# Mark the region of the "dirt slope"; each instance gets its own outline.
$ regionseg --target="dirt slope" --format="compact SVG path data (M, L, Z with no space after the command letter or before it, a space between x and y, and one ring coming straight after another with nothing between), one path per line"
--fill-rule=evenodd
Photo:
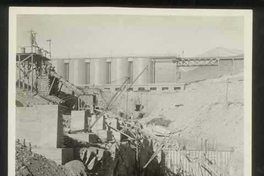
M49 176L55 176L53 175L60 176L67 176L66 172L63 167L59 166L54 162L43 157L37 154L30 152L28 148L24 146L17 142L16 145L16 176L44 176L42 175Z
M154 93L150 92L134 93L128 93L129 101L126 103L127 94L122 95L119 101L116 102L112 112L116 113L121 112L125 113L127 111L129 115L135 114L135 99L139 98L143 107L142 111L145 115L140 121L143 123L147 123L156 118L161 118L165 120L169 120L172 122L165 128L174 131L184 128L177 139L187 143L188 148L196 147L200 145L201 138L206 139L213 145L218 149L233 149L232 159L231 163L232 163L235 174L243 172L243 145L244 141L243 137L244 115L243 85L244 85L243 75L242 73L234 75L228 75L213 79L208 79L204 81L194 82L187 85L185 91L174 93ZM128 109L126 111L126 104L128 105Z
M126 112L130 115L134 114L135 106L135 99L139 98L144 107L142 111L145 115L141 122L148 123L151 119L160 117L172 121L168 127L172 131L180 129L186 126L188 127L182 132L181 136L194 139L202 138L214 139L218 143L241 150L241 147L243 143L243 112L244 107L243 98L243 74L236 74L214 79L210 79L203 81L188 84L185 91L174 93L157 93L149 92L135 93L131 92L127 95L125 92L115 103L112 110L115 113ZM129 102L125 102L128 95ZM109 100L110 95L107 96Z

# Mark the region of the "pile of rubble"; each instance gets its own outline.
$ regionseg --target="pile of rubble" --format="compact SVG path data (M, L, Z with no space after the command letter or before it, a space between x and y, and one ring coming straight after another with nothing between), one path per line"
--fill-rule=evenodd
M61 166L57 165L54 161L49 160L42 156L31 152L29 148L18 142L16 142L16 176L38 176L49 175L64 176L68 176L65 169Z

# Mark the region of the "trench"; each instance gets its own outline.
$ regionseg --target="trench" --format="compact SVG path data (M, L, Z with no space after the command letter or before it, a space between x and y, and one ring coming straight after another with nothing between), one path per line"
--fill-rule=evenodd
M163 171L162 170L162 162L161 158L156 157L148 164L146 168L143 168L147 163L155 152L154 145L158 145L150 139L144 137L140 142L138 149L130 142L126 141L118 143L111 143L103 144L103 146L98 145L88 146L83 145L83 146L76 144L76 141L71 143L74 147L74 159L82 162L85 167L86 173L87 175L91 175L112 176L110 175L119 176L161 176ZM73 167L71 172L76 172Z

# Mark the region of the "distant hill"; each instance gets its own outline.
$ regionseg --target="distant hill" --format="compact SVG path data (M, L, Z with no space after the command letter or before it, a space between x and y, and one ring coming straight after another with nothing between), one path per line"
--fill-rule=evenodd
M232 56L243 55L243 51L242 50L234 49L230 49L221 47L218 47L211 49L197 56L200 57L221 57Z
M202 67L186 67L180 68L180 70L182 74L180 82L188 82L198 80L208 79L217 76L217 67L213 66L204 66ZM175 65L170 63L163 63L161 64L157 64L156 69L156 82L159 83L170 83L175 82ZM218 47L211 49L197 56L200 57L217 57L236 56L243 56L243 51L235 49L230 49L221 47ZM221 61L220 63L220 67L219 74L222 75L229 74L231 73L232 65L231 61ZM234 68L233 73L238 73L243 72L243 62L241 61L236 61L234 64Z

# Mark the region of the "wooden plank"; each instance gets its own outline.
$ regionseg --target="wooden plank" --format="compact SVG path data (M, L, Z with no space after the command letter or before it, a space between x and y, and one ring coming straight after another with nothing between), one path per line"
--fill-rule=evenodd
M19 70L18 68L19 72L19 79L18 84L19 82L19 88L21 88L20 80L21 78L21 69L20 71L21 67L21 59L20 55L18 55L19 61Z
M27 76L26 74L27 78L27 84L28 82L27 86L27 90L30 90L30 86L29 88L30 84L30 77L28 73L29 71L29 61L27 61Z
M25 62L26 60L33 56L33 54L30 54L30 55L26 57L26 58L21 61L21 63ZM19 56L20 56L20 55L19 54Z
M23 90L25 90L25 75L23 73ZM25 73L26 72L25 69L25 63L23 63L23 72Z
M31 55L31 92L33 92L34 78L33 64L33 55Z
M50 95L52 88L54 84L56 78L54 77L51 85L50 86L48 95Z
M175 151L168 149L166 149L167 153L165 155L165 159L166 159L172 163L170 165L168 161L166 166L174 172L176 172L176 170L175 166L181 166L183 170L187 172L191 172L194 170L193 172L196 173L199 171L200 176L211 176L211 174L215 175L217 174L228 175L227 168L226 169L227 161L228 163L230 156L229 158L230 151L215 151L213 150L207 151L208 155L207 154L208 159L215 160L215 161L210 162L206 160L201 160L201 158L204 158L204 151L196 150L188 150L183 154L189 154L192 161L192 164L186 160L180 160L182 159L178 156L181 156L182 151ZM199 162L194 159L196 158L200 159ZM224 168L222 167L225 166Z
M183 154L184 157L182 158L184 158L188 161L188 165L191 166L193 172L195 176L201 176L200 172L197 170L194 164L188 156Z

